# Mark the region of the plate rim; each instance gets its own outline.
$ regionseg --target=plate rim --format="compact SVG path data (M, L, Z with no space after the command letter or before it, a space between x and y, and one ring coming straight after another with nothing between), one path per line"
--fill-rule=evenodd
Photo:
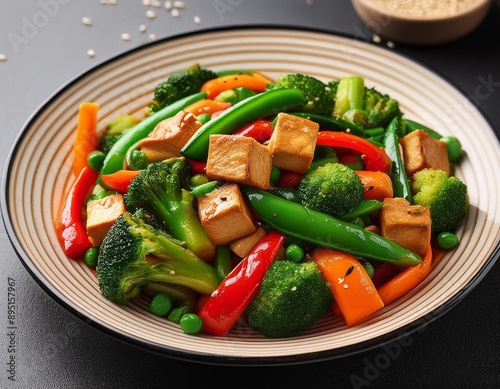
M310 353L267 357L240 357L189 351L169 346L163 346L151 341L116 331L101 321L88 316L75 306L40 273L22 247L12 225L10 216L11 212L8 202L11 168L17 154L17 147L28 134L32 124L53 100L84 78L104 67L125 57L157 45L193 36L210 33L261 29L309 33L340 37L356 41L360 40L351 34L336 32L322 28L263 24L233 26L219 26L165 36L122 51L81 71L49 95L26 120L11 146L5 162L2 174L0 208L3 221L8 238L18 258L35 282L54 300L65 309L85 323L114 338L131 346L176 359L214 365L257 366L272 366L302 364L346 357L386 345L420 330L452 309L469 293L473 290L492 268L500 256L500 242L499 240L483 265L460 291L442 304L418 319L402 327L378 337L354 344L333 349ZM462 89L442 73L406 53L392 53L411 61L431 72L443 80L461 94L466 97ZM475 109L487 123L497 139L500 139L491 122L480 107L474 105ZM362 40L363 43L375 46L384 51L389 49L367 40Z

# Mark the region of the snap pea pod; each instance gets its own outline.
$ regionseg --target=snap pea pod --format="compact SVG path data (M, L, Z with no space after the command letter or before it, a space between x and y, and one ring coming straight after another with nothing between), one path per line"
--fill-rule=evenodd
M99 177L103 175L114 173L119 170L123 169L124 160L129 149L132 146L140 140L148 136L149 134L159 122L173 116L189 105L201 99L206 97L206 93L201 92L186 97L177 101L167 106L142 120L124 134L112 147L106 156L103 162ZM105 186L102 182L101 185Z
M321 246L334 249L358 256L388 262L403 267L413 266L422 262L420 256L385 238L350 223L345 222L328 215L276 196L268 192L248 187L242 187L242 191L254 210L268 226L287 235Z
M288 110L304 103L304 96L299 90L285 88L287 89L276 89L263 92L243 100L231 107L215 118L205 124L195 133L181 150L181 154L192 159L199 160L207 158L210 135L217 134L231 134L245 124L269 115Z
M388 155L391 160L391 176L394 192L394 196L404 198L411 204L412 200L411 188L405 170L404 165L399 148L398 126L400 125L400 118L394 118L388 126L383 140L384 142L386 154Z
M339 131L346 132L362 137L366 137L368 136L363 127L351 122L345 120L340 118L332 117L327 117L315 114L312 114L304 112L290 112L289 114L303 118L308 119L319 124L321 129L333 131Z

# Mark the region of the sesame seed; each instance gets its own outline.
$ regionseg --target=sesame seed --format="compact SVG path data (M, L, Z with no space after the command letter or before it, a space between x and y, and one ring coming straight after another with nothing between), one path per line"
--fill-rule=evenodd
M297 289L297 287L295 286L291 288L291 291L296 291Z
M168 10L172 9L172 5L173 6L171 1L165 1L164 6L164 8Z
M185 5L183 1L175 1L174 0L173 5L175 8L184 9L185 7Z
M338 284L341 284L344 280L344 278L338 278Z
M100 3L104 5L108 4L108 1L106 0L100 0Z
M83 17L82 19L82 23L85 25L90 26L93 24L92 20L88 17Z
M391 48L395 48L395 44L391 41L387 41L386 45L388 46L386 47L393 49Z
M343 287L345 289L349 288L348 287L348 284L344 284Z
M314 4L314 0L306 0L306 4L309 6L313 6Z
M171 275L175 275L177 273L173 270L169 270L171 271L169 272Z
M172 17L176 18L179 17L180 14L178 10L174 8L174 10L173 8L170 12Z
M148 38L152 40L154 40L156 38L156 34L152 33L150 34L149 34Z
M121 34L121 39L125 41L130 41L131 38L129 34L125 33Z
M157 0L153 0L151 3L151 5L154 7L159 8L163 5L162 4L161 2Z
M151 10L147 10L146 12L146 16L150 19L154 19L156 16L156 15L155 11Z
M142 0L143 5L145 6L149 6L151 5L150 0Z
M376 43L380 43L381 41L381 37L376 34L373 34L372 39L372 41Z
M117 0L108 0L108 4L112 5L116 5L117 4Z
M147 26L145 24L141 24L139 27L139 31L141 32L145 32L147 30Z
M87 51L87 55L89 58L93 58L95 55L96 54L94 50L90 49Z
M1 54L0 52L0 61L3 62L7 60L7 56L5 54Z
M193 21L194 19L194 23L199 24L201 23L201 20L199 16L194 16Z

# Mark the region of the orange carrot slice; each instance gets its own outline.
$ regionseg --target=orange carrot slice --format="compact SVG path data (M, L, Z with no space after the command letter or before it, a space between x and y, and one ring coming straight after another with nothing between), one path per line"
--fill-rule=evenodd
M384 304L370 278L362 264L351 255L347 253L326 248L318 247L311 255L312 259L318 266L329 283L336 302L348 326L352 326L360 323L371 314L384 307Z
M87 157L90 152L96 149L97 145L97 140L96 127L99 104L92 102L83 102L79 107L77 127L76 135L73 147L73 172L75 176L79 175L84 166L88 166Z
M217 112L225 110L231 106L230 102L217 101L210 99L201 99L184 108L184 111L189 112L196 116L203 114L209 114L211 115Z
M123 169L113 173L101 176L102 182L107 186L118 191L122 193L126 193L130 184L131 180L137 176L142 170L129 170Z
M203 92L207 92L208 98L213 99L222 92L228 90L243 87L259 92L265 91L267 85L273 81L258 73L255 72L250 74L243 73L223 76L207 81L202 87L200 91Z
M404 295L421 283L429 274L431 270L431 266L433 257L431 244L422 257L422 263L405 269L393 278L382 285L378 289L378 293L386 306L387 305Z
M356 170L355 172L360 179L364 187L364 199L377 200L382 201L386 198L391 198L394 196L393 192L393 188L391 179L389 175L383 172L378 171L374 171Z

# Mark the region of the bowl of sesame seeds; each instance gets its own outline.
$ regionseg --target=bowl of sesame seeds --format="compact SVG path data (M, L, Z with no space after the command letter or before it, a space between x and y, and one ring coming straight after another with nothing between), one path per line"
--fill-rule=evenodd
M411 45L436 45L449 43L465 36L477 28L486 16L492 3L490 0L352 0L354 8L360 18L374 34L388 40L399 43Z

